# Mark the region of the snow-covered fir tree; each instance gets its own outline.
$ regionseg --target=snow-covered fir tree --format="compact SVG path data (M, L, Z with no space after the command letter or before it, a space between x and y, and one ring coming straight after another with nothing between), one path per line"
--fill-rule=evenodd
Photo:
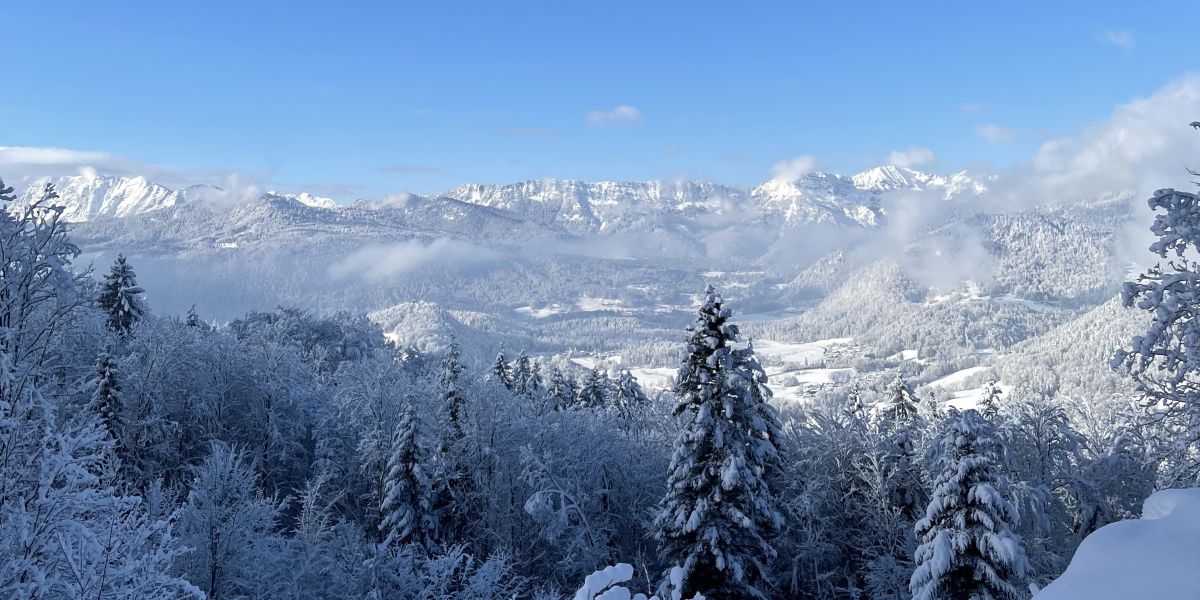
M123 254L119 254L102 284L98 302L99 307L106 313L109 328L122 335L127 335L141 318L145 311L141 295L144 291L137 283L135 274Z
M866 408L862 398L861 385L856 381L852 384L847 396L847 409L850 414L858 418L865 418L866 414Z
M545 392L545 384L541 373L542 365L540 361L531 361L526 380L526 394L532 398L540 398L544 396Z
M379 525L380 538L385 546L413 544L427 545L433 521L428 477L418 434L418 422L412 405L403 410L401 419L393 435L391 450L387 463L384 485L384 496L380 508L381 519Z
M190 306L185 319L185 324L190 327L201 327L202 323L196 311L194 304Z
M512 390L517 393L523 395L528 395L530 392L530 380L532 373L531 361L523 350L521 351L516 359L512 361L511 370Z
M699 593L711 598L766 598L770 587L767 564L775 554L771 539L784 520L777 507L771 480L781 459L777 448L779 428L775 410L768 404L771 394L766 385L766 376L750 348L738 348L738 327L730 322L731 313L718 293L709 285L689 336L686 356L678 372L675 390L678 400L674 413L683 419L670 464L667 487L655 525L663 560L678 568L684 596Z
M441 434L436 457L432 464L432 482L433 488L431 506L436 526L435 537L446 539L467 526L469 489L471 481L466 466L460 458L467 438L466 421L466 401L460 389L464 368L461 362L457 341L451 339L448 350L443 358L439 379L442 419Z
M920 545L913 556L917 566L910 583L914 600L1015 600L1022 597L1021 587L1026 568L1026 560L1020 539L1012 532L1017 512L1003 495L1003 477L997 457L1000 451L994 427L975 410L951 415L934 445L936 476L930 501L923 518L917 522L915 529Z
M96 377L91 383L93 390L90 405L92 409L100 418L101 424L114 443L114 450L119 460L125 460L123 448L123 439L121 390L113 358L108 352L104 352L99 355L96 365Z
M577 400L577 392L574 381L566 375L556 366L552 366L549 375L546 385L546 392L557 410L561 410L571 406L574 406Z
M918 436L926 420L921 416L920 403L903 378L898 374L887 387L885 401L878 414L877 429L880 435L880 453L887 494L892 507L898 510L907 518L915 520L925 505L926 489L919 460L917 456Z
M460 381L464 368L461 362L461 354L456 340L451 339L447 350L442 361L439 379L440 391L446 419L446 431L452 438L461 438L464 434L465 400L460 390L461 385Z
M622 369L610 387L610 396L609 403L627 423L637 411L647 403L648 399L638 381L628 369Z
M902 376L897 375L887 387L885 403L880 409L880 417L893 423L910 423L919 415L919 400L911 390Z
M504 354L503 347L498 352L492 364L489 374L490 379L502 385L509 390L513 389L514 384L512 367Z
M581 385L576 398L577 403L581 406L589 408L603 408L610 394L611 383L606 373L597 368L592 368L588 373Z

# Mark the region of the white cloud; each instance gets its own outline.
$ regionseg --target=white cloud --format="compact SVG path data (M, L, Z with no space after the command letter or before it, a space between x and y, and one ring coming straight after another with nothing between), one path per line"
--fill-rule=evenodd
M1092 125L1076 136L1047 141L1039 148L1033 162L1033 169L1040 184L1058 194L1089 195L1126 191L1144 197L1160 187L1190 187L1190 177L1185 168L1200 166L1200 134L1187 125L1200 117L1200 76L1193 75L1178 79L1146 98L1135 100L1118 108L1108 119Z
M1102 34L1102 40L1107 43L1127 50L1132 48L1135 44L1135 39L1132 33L1124 30L1118 31L1104 31Z
M889 154L887 161L888 164L900 167L911 168L933 163L935 159L934 153L930 149L923 147L911 147L906 149L894 151Z
M773 179L789 181L794 180L814 171L816 166L816 159L811 155L800 155L791 159L778 162L772 168Z
M586 120L589 126L609 126L627 124L635 124L644 121L644 117L643 113L633 106L627 105L619 105L607 110L601 110L591 111L586 114Z
M980 102L969 102L961 105L960 107L960 111L968 113L980 113L985 112L987 108L985 104Z
M1012 140L1016 138L1015 132L995 124L980 124L976 126L976 133L990 144L994 144Z
M334 278L360 277L369 282L379 282L394 278L427 266L451 264L460 265L475 265L503 258L500 252L483 246L450 238L439 238L427 243L416 240L387 245L375 245L363 247L330 267L329 273Z
M80 151L51 147L0 146L0 166L16 165L21 166L77 166L83 164L101 164L116 161L116 157L110 154L102 152Z

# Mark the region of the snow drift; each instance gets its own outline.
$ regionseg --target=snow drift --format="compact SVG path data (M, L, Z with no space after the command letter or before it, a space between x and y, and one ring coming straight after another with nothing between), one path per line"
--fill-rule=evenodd
M1035 600L1176 599L1197 598L1200 594L1200 488L1158 491L1144 502L1142 518L1114 523L1097 530L1083 541L1064 574L1035 596Z

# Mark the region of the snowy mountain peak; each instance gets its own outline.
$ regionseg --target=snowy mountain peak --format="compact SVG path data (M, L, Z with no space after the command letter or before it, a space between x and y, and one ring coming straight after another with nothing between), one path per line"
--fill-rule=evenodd
M863 171L852 176L851 178L855 186L861 189L870 190L887 191L927 183L933 176L907 168L890 165L885 165Z
M73 222L93 220L100 218L125 217L173 206L180 202L182 197L180 193L149 181L144 177L123 177L91 174L39 179L23 191L14 204L18 207L27 205L38 197L46 183L53 183L59 196L58 202L64 206L63 218Z
M330 198L313 195L307 192L303 192L298 194L288 194L271 191L268 194L296 201L307 206L316 208L333 209L339 208L340 205L334 200Z
M911 190L915 191L932 190L942 191L944 197L948 199L964 192L976 194L980 194L986 191L986 186L963 171L947 176L933 175L912 169L893 165L884 165L860 172L851 177L855 187L864 190L883 192L898 190Z

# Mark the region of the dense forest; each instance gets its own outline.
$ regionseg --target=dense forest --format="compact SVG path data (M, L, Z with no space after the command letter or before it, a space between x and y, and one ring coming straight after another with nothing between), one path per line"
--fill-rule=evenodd
M1197 293L1191 224L1197 197L1168 190L1150 201L1161 215L1155 252L1171 261L1126 287L1125 304L1151 312L1155 322L1113 365L1133 374L1140 393L1084 424L1064 399L1022 385L1006 393L993 383L977 410L959 411L920 396L902 375L873 391L852 383L845 394L822 394L807 405L772 403L771 384L723 295L709 286L689 328L679 331L680 368L669 393L646 393L629 371L582 367L507 349L486 362L454 344L438 353L394 345L365 314L319 315L286 307L216 324L193 311L185 316L159 314L146 302L132 263L120 256L99 279L73 263L79 254L48 186L36 203L0 215L0 595L6 598L238 598L607 599L656 594L661 598L1024 598L1062 573L1081 539L1107 523L1135 515L1154 489L1197 482L1196 339L1187 309ZM14 193L0 183L0 201L7 206Z

